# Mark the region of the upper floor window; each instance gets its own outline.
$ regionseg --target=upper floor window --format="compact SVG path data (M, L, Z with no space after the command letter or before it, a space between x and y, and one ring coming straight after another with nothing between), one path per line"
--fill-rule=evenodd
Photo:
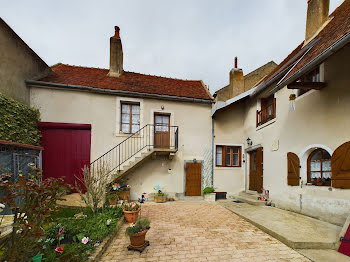
M241 147L239 146L216 146L216 166L221 167L241 167Z
M124 133L136 133L140 128L140 105L139 103L121 102L121 131Z
M315 185L322 186L331 186L331 157L329 153L325 150L323 149L317 149L313 151L312 151L308 158L308 183L311 183Z
M276 100L274 97L274 95L272 95L264 99L263 97L261 100L261 111L257 110L256 123L256 125L257 127L275 118L276 116Z

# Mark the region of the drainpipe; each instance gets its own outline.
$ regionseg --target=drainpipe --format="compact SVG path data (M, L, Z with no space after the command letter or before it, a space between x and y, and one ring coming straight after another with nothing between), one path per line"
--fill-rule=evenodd
M212 169L211 184L213 188L214 186L213 182L214 170L214 119L212 116Z

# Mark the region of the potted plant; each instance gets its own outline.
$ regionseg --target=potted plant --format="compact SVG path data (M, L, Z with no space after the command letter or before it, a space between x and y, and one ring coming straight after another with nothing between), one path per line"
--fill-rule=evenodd
M125 234L130 237L130 243L132 248L139 248L145 245L145 237L147 232L150 228L150 222L149 218L145 217L138 219L135 224L131 225L126 228Z
M212 187L206 187L203 191L204 196L204 200L210 202L215 202L216 198L216 196L215 189Z
M314 185L319 186L323 186L325 183L325 179L323 178L318 178L314 179Z
M157 203L162 203L166 202L166 194L160 189L162 189L161 185L156 185L155 187L154 185L154 189L158 192L155 193L154 200Z
M139 213L140 209L140 205L138 203L132 202L130 203L123 203L122 206L124 214L125 219L128 223L132 223L135 224L138 218Z

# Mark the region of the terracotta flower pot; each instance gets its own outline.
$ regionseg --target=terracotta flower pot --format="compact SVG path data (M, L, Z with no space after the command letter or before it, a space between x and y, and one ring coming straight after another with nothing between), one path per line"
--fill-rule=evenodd
M143 231L139 233L135 234L131 236L130 235L130 240L131 246L136 247L140 247L144 245L145 241L145 236L147 232L147 230L146 230L144 231Z
M123 210L125 219L128 222L126 223L131 223L135 224L137 219L138 219L139 212L140 210L133 211L129 211Z
M157 203L162 203L166 202L167 197L165 196L167 195L161 196L155 195L154 197L154 201Z

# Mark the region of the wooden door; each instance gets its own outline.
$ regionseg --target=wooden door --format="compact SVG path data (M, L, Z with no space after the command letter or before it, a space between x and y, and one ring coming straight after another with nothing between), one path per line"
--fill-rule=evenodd
M250 157L250 161L249 182L249 190L256 191L259 193L262 193L263 187L263 148L261 147L249 153Z
M257 171L256 158L257 152L256 150L249 153L250 159L249 179L249 190L256 191L257 189Z
M201 180L202 164L200 163L186 163L186 188L185 195L188 196L201 196Z
M42 154L43 178L47 178L52 177L56 178L63 177L66 183L73 185L77 182L76 177L82 177L82 168L86 165L90 164L91 132L91 125L66 124L62 123L49 123L45 122L39 124L42 136L42 145L44 149Z
M154 117L154 146L157 148L169 148L170 146L170 115L164 114L155 114Z

